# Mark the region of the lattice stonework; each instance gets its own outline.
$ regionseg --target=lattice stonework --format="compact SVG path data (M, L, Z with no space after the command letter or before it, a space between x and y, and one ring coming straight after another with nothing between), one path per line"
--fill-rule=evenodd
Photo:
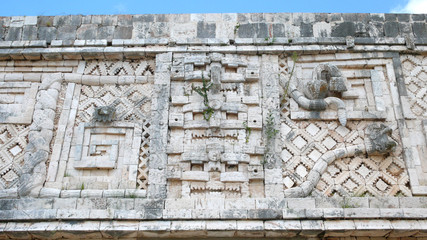
M139 155L138 173L137 176L137 188L140 189L147 189L148 183L148 164L149 150L150 124L147 120L143 122L142 129L142 136Z
M406 88L410 99L410 108L415 115L419 117L427 118L427 57L422 56L405 55L401 57L403 71L405 79Z
M90 122L94 111L96 107L105 106L115 106L115 118L128 121L147 119L148 114L150 110L150 99L151 85L147 84L132 84L130 85L115 85L91 86L85 85L81 87L81 92L76 120L76 125L81 122Z
M406 123L405 126L406 127L403 138L411 140L404 141L407 160L406 158L412 189L414 195L423 195L427 194L427 109L427 57L423 56L401 55L401 61L407 96L401 96L403 111Z
M28 138L29 127L26 125L2 124L0 126L0 189L6 189L16 187L20 172L22 167L24 163L24 151L28 141L27 136Z
M148 172L147 166L149 142L149 121L151 98L151 84L146 84L115 85L93 86L82 85L81 89L75 124L77 136L76 147L76 153L79 153L79 147L83 148L82 157L78 155L73 158L73 166L69 165L67 169L68 174L79 172L91 172L90 175L100 174L101 171L104 171L105 177L96 184L87 183L89 188L110 188L131 188L135 181L137 189L146 189ZM93 125L93 114L95 109L102 106L112 106L115 110L112 123L107 125L97 124ZM139 148L139 153L134 153L135 140L140 142ZM108 154L109 159L105 158L102 153L104 151ZM72 184L69 180L68 187L75 188ZM89 161L96 162L91 165L86 164ZM122 178L120 180L111 180L116 177ZM85 151L87 143L89 148ZM82 129L80 134L77 129ZM106 177L112 179L106 181ZM95 170L99 168L104 170ZM88 174L83 173L83 176Z
M79 66L83 71L83 75L101 75L101 85L91 85L68 83L65 90L64 103L59 119L58 129L66 129L55 136L54 149L50 163L46 186L68 190L81 189L147 189L149 147L152 88L154 63L152 58L132 61L88 61ZM119 84L103 84L103 80L108 81L109 76L117 80ZM113 112L105 119L105 112L100 113L100 109L109 109Z
M364 130L371 122L365 121L350 121L346 127L340 125L335 121L314 121L294 122L283 112L282 117L281 131L284 144L282 152L284 188L287 189L298 185L305 181L308 174L314 164L322 155L328 151L351 145L363 144L365 136ZM350 195L394 196L402 194L410 197L411 193L407 185L409 180L402 157L402 151L400 139L396 126L392 127L394 133L393 138L399 145L395 151L384 159L384 156L374 157L367 157L361 156L336 160L328 166L326 173L323 174L319 183L317 184L316 189L326 195L331 196L335 194L342 195Z
M369 119L363 120L349 120L345 126L341 125L339 121L333 121L326 119L298 121L290 118L292 109L289 98L285 98L286 100L282 107L281 122L281 136L283 144L281 156L283 163L283 177L284 189L289 189L300 185L304 182L315 164L325 152L341 148L363 144L366 138L365 129L375 121ZM329 196L337 195L344 196L396 196L403 195L408 196L412 195L409 185L409 178L402 155L402 144L397 125L392 123L393 119L387 119L385 124L393 130L392 138L398 145L393 153L383 156L360 156L338 159L332 162L321 176L320 180L315 188L316 192ZM349 82L362 82L358 79L366 80L368 71L357 68L352 76L350 64L344 74L350 78ZM282 58L278 66L286 72L286 62ZM381 89L387 97L385 84Z

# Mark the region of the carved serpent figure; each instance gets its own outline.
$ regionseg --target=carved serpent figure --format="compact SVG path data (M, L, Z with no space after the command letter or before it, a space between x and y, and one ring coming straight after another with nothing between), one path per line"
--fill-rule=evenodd
M311 193L319 181L321 176L326 170L329 164L340 158L352 157L363 154L374 155L380 155L389 153L394 150L397 145L395 141L391 139L391 129L383 124L374 123L366 128L365 131L366 136L365 139L364 144L350 146L329 151L322 155L312 168L307 177L307 180L300 185L296 187L291 188L284 191L285 197L306 197Z
M303 93L300 92L294 84L290 83L289 86L289 95L297 102L299 106L307 110L314 111L322 111L332 106L337 107L338 118L341 125L345 126L347 122L347 116L345 103L339 98L332 96L328 96L331 94L338 94L347 91L347 81L337 66L327 63L323 64L319 64L313 71L313 78L305 84Z
M302 94L293 84L289 84L290 92L290 96L297 102L299 106L307 110L322 111L326 109L327 107L334 106L338 109L338 118L341 125L345 126L347 122L347 115L346 111L345 104L342 100L336 97L327 97L323 99L309 99Z

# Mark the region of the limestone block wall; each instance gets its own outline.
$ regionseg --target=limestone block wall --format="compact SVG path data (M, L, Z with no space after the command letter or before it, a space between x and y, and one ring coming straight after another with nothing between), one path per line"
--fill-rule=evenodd
M427 49L427 31L425 15L389 14L324 14L278 13L274 14L218 14L3 17L0 26L0 236L7 238L220 237L415 237L425 237L427 182L427 72L425 56Z

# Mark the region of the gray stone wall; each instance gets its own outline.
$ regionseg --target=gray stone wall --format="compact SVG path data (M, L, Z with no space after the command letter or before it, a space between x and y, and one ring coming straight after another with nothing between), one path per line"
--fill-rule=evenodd
M0 238L60 238L229 237L293 237L323 239L371 237L386 238L426 238L427 154L427 37L426 15L395 14L277 13L235 14L219 14L3 17L0 21Z
M328 37L345 37L349 36L361 38L398 37L413 36L423 43L422 39L427 38L426 17L422 14L379 14L303 13L226 13L224 14L179 14L137 15L107 15L103 16L97 15L40 16L4 17L0 18L0 40L11 41L45 40L49 43L54 40L74 41L80 40L106 39L110 41L114 39L178 38L215 38L224 39L247 38L280 38L313 37L319 38Z

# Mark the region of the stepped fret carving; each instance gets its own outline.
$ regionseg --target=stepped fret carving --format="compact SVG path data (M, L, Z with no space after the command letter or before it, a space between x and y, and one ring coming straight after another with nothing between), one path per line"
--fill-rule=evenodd
M110 106L115 109L113 120L121 120L130 121L147 119L149 115L151 98L151 85L147 84L133 84L129 85L106 85L101 87L99 86L82 86L79 102L79 108L77 115L76 124L83 122L89 122L93 120L95 110L100 107Z
M136 76L150 76L154 75L154 61L150 60L136 60L132 61L87 61L84 71L84 74L87 75L115 76L129 75Z

